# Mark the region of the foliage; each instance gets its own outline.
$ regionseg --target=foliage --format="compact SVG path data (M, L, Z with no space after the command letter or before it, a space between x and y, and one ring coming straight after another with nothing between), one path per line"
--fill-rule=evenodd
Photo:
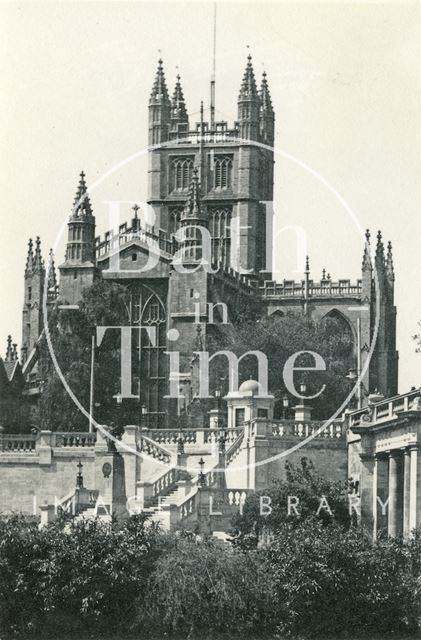
M79 310L60 310L57 306L49 314L49 328L54 354L67 384L85 410L89 411L90 380L91 370L91 340L97 326L121 326L128 322L128 292L125 286L101 280L84 290L83 297ZM120 377L120 337L118 332L107 331L97 352L94 371L95 389L95 419L99 422L133 422L133 413L138 419L139 407L135 402L126 401L122 407L118 408L114 397L118 392ZM64 387L51 358L46 338L40 346L40 364L43 377L46 381L40 402L40 420L43 427L52 430L87 430L88 419L79 409Z
M260 491L248 496L244 505L242 514L237 514L233 520L235 535L234 541L235 545L243 549L255 548L263 535L277 535L278 530L288 521L292 527L299 525L302 520L315 517L325 526L338 523L346 527L350 526L349 504L346 484L328 479L320 475L313 467L312 462L303 456L300 467L295 467L289 463L285 463L286 473L286 480L275 480L270 488ZM260 508L262 495L264 504L269 504L271 510L268 514L265 509ZM290 507L288 510L288 498L290 498ZM291 507L296 504L296 509Z
M246 554L224 547L211 540L196 540L192 537L181 536L173 547L159 559L149 582L144 611L148 612L147 628L152 636L155 632L159 637L168 634L183 638L192 637L202 638L229 637L267 637L274 629L275 612L273 606L274 593L270 576L270 568L264 554L256 551Z
M134 602L145 592L147 581L159 548L158 539L153 529L145 529L143 517L135 517L122 526L116 526L111 529L97 520L74 522L61 521L39 531L36 523L15 516L0 520L0 629L22 635L29 633L60 637L63 633L70 634L112 632L127 625L134 615Z
M417 637L421 629L421 530L407 545L395 540L379 539L375 545L364 530L335 523L326 524L314 517L280 522L270 544L257 550L240 550L184 532L165 534L145 522L144 516L136 516L124 523L103 524L98 520L80 522L62 520L40 530L34 520L9 515L0 519L0 629L2 638L139 638L269 638L370 638Z
M295 387L299 392L299 385L303 380L307 385L306 396L316 395L325 384L325 389L320 396L311 400L314 418L325 419L334 413L350 392L352 385L346 376L353 363L353 343L350 329L346 322L333 317L327 317L318 322L302 315L290 313L282 317L265 317L256 321L244 320L235 326L222 324L212 325L207 345L208 350L213 353L225 349L230 350L239 357L250 350L258 350L265 354L268 359L268 388L275 397L275 417L280 417L282 410L282 399L285 394L289 396L289 407L297 403L297 398L288 392L283 379L283 369L288 358L301 351L312 351L322 356L326 364L326 371L305 372L294 378ZM225 358L219 357L211 367L211 385L217 386L219 380L224 380L224 391L228 391L227 368ZM258 378L256 357L247 356L240 362L240 379ZM314 366L314 358L309 355L301 355L296 361L295 366Z
M276 537L268 551L268 555L275 583L279 615L278 630L281 634L305 637L333 637L382 638L406 634L415 634L420 630L421 614L421 584L420 563L421 541L419 536L408 546L396 540L384 539L373 545L371 538L365 531L355 527L346 530L338 524L327 528L314 518L309 518L296 527L290 522L285 522L277 531Z

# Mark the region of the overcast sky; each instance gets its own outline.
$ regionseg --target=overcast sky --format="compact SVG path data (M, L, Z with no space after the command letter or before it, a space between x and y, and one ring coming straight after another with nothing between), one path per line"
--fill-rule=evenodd
M421 8L420 4L262 3L217 3L216 107L218 119L236 119L237 96L249 49L257 77L266 69L276 115L275 229L294 224L305 229L313 279L318 279L324 266L334 278L360 278L362 247L357 224L324 181L343 198L363 228L381 229L394 246L400 363L400 391L421 383L421 355L416 355L411 337L421 316L420 238ZM0 270L0 339L5 343L9 332L20 345L23 275L28 237L40 235L45 253L58 242L57 264L63 260L63 245L56 237L72 205L79 173L83 167L90 183L147 145L147 105L159 55L163 57L167 80L171 93L178 69L192 122L197 120L201 98L207 108L212 60L212 3L78 2L17 2L0 4L0 76L3 89L0 100L2 164L0 174L2 202ZM107 228L105 199L146 200L146 162L143 156L117 170L91 195L101 234ZM275 243L278 277L300 279L290 235L283 231Z

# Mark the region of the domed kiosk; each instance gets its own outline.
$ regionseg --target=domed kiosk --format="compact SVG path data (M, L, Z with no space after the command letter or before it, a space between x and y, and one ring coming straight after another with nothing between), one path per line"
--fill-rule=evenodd
M273 419L274 396L266 393L262 392L260 383L250 378L242 383L239 387L238 391L231 391L224 397L227 403L228 417L228 427L238 427L257 418L267 421Z

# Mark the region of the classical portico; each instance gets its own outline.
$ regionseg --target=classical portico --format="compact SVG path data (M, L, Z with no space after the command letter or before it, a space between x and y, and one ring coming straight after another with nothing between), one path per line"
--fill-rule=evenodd
M413 389L409 393L371 403L368 407L352 412L349 416L350 432L360 436L360 466L359 487L362 523L372 530L374 539L382 530L391 536L408 538L413 530L421 525L421 389Z

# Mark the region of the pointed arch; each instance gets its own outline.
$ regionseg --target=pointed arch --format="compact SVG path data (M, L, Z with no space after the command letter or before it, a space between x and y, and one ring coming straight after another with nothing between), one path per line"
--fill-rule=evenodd
M337 308L334 308L330 310L321 318L320 323L328 319L332 319L337 320L344 332L348 333L352 341L353 345L353 349L355 352L357 341L356 329L350 319L350 318Z

